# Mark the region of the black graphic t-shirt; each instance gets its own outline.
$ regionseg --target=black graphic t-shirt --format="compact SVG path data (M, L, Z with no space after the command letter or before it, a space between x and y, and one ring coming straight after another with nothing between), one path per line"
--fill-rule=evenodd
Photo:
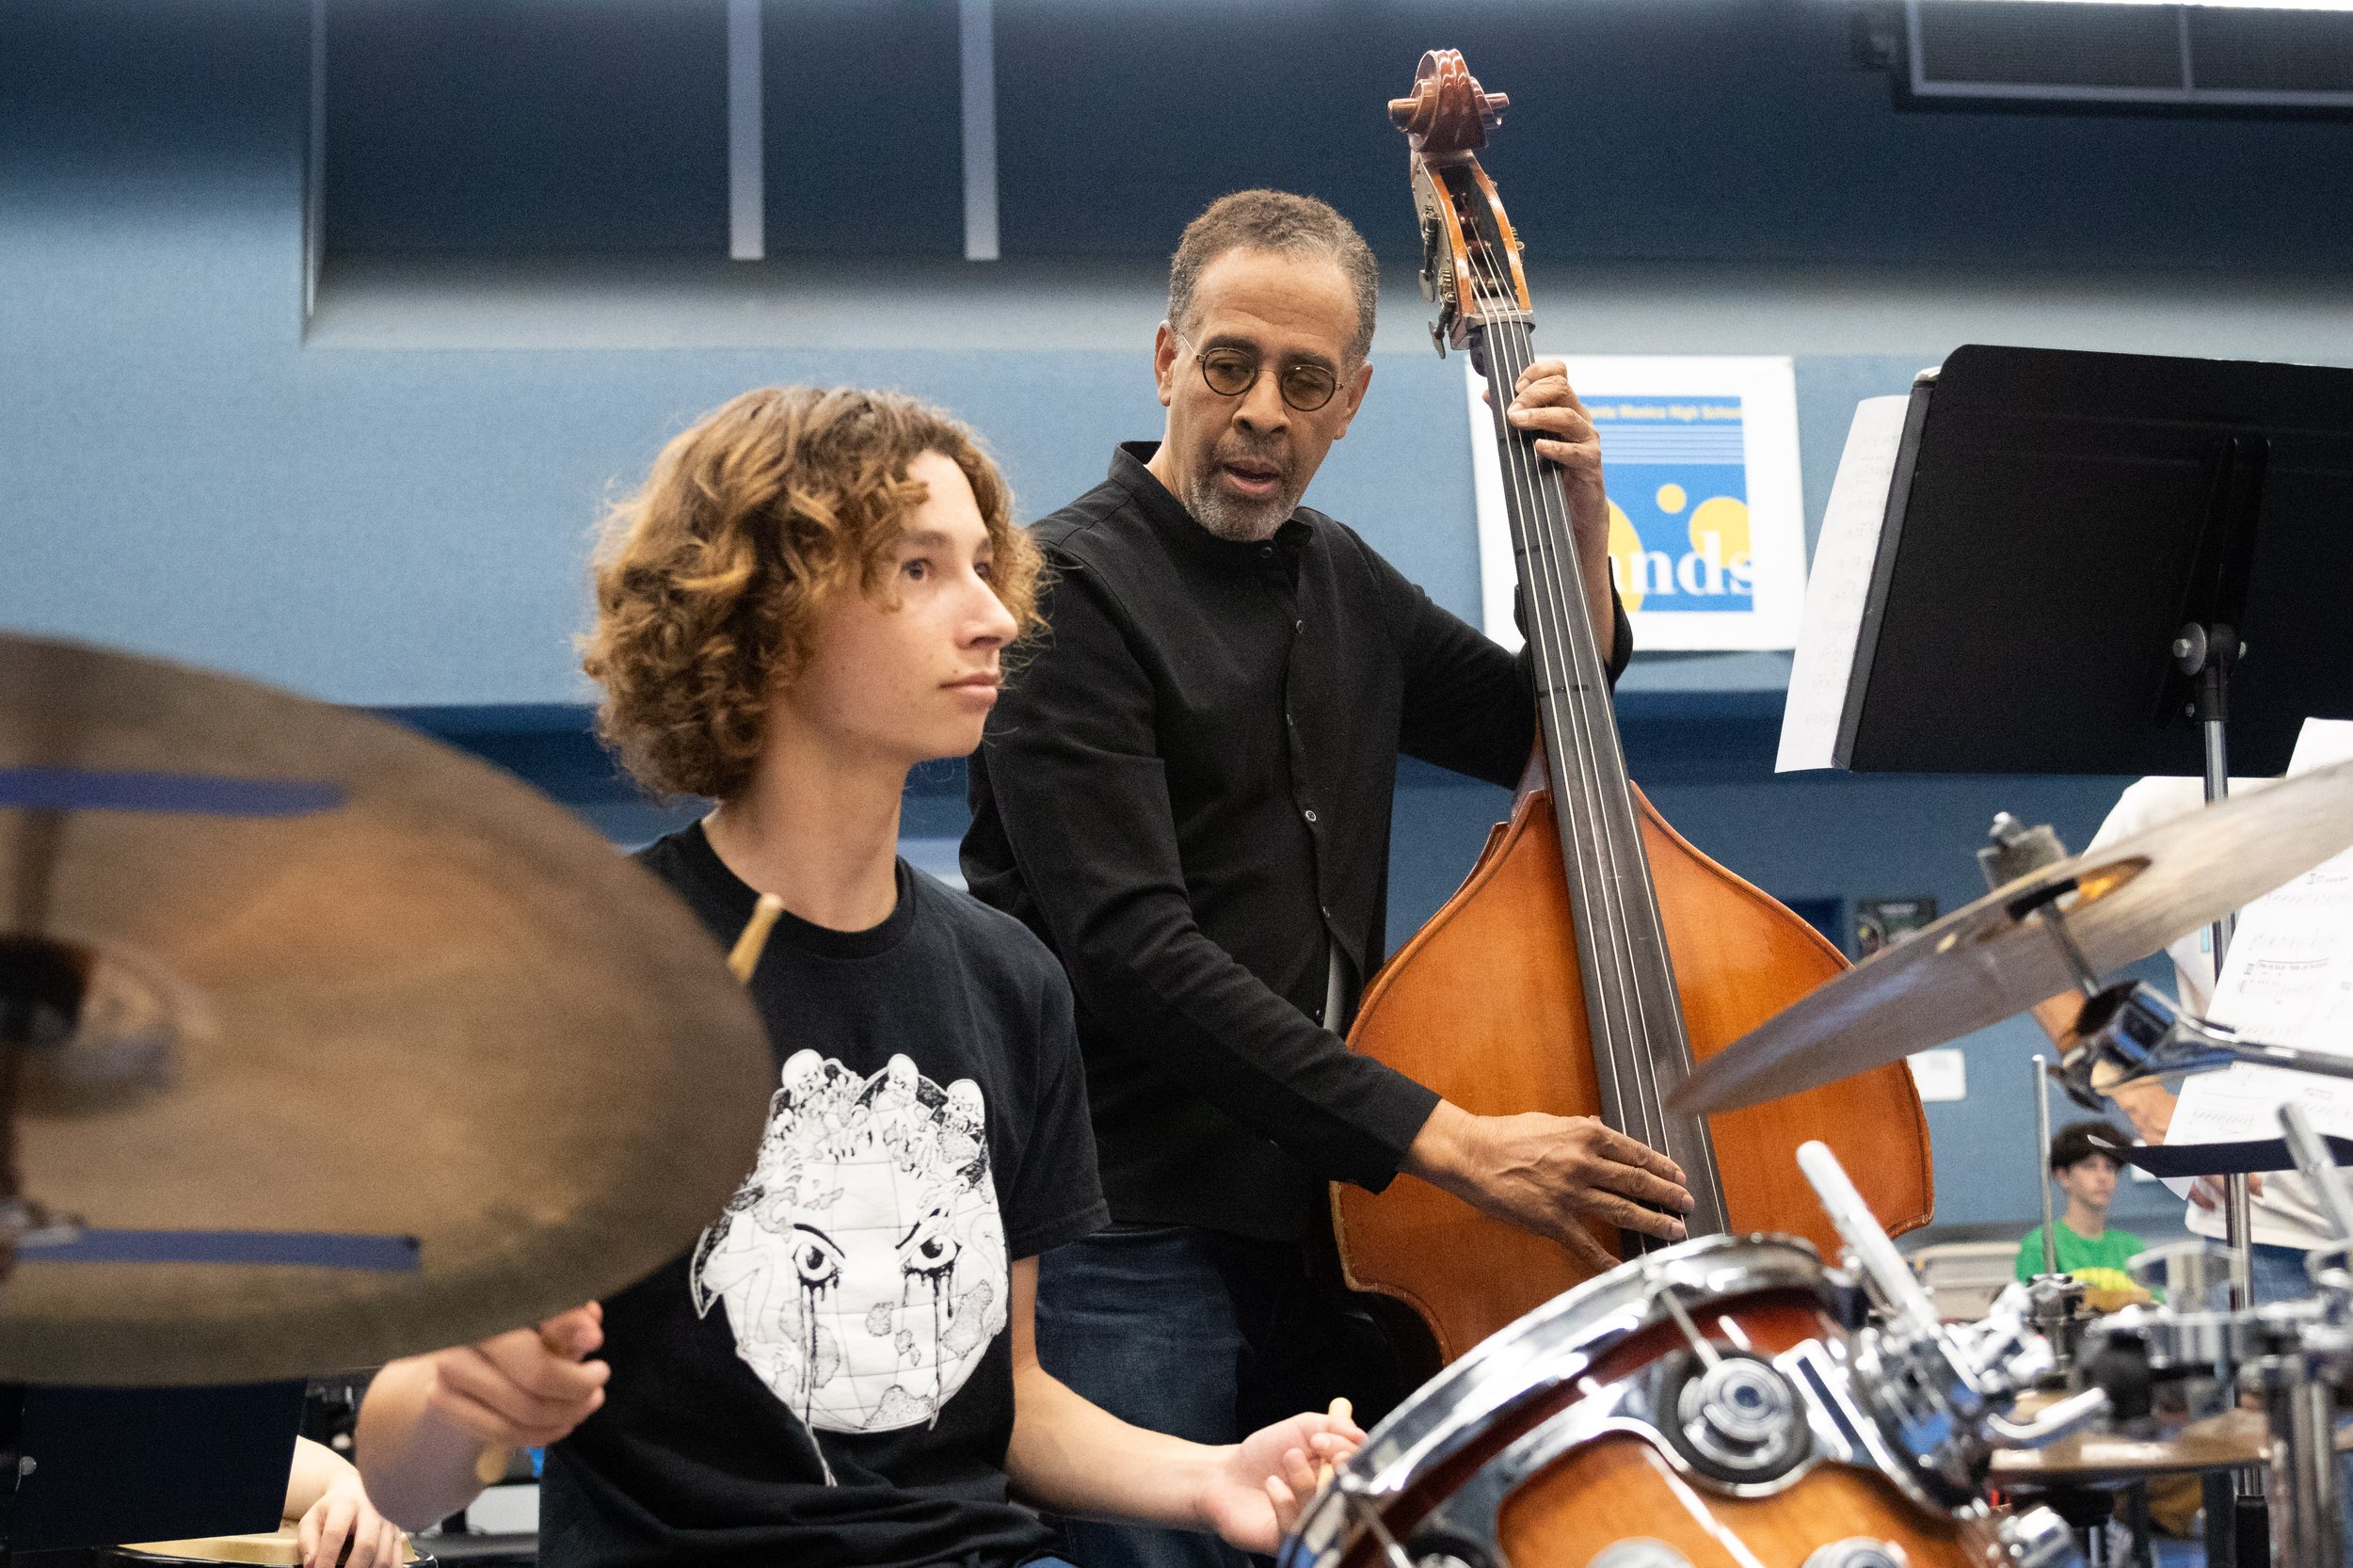
M614 1368L604 1407L546 1456L539 1560L550 1567L790 1562L796 1568L1008 1567L1052 1549L1050 1533L1008 1500L1004 1461L1014 1421L1007 1260L1033 1256L1105 1224L1066 982L1047 950L1019 923L900 864L895 912L872 930L844 934L782 916L749 987L776 1048L780 1072L757 1164L692 1251L605 1303L605 1357ZM662 839L640 855L728 945L752 915L757 894L724 867L697 825Z

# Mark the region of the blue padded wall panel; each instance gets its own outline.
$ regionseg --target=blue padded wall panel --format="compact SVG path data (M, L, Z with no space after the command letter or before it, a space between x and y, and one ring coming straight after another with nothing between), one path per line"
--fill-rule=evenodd
M964 232L958 6L952 0L769 0L763 11L766 227L768 254L963 255Z
M728 228L726 0L329 0L328 40L327 234L330 250L519 253L637 250L727 250Z

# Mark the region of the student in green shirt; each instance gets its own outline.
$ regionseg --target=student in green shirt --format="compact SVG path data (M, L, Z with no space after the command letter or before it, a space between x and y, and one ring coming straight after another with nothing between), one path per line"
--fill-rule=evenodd
M2067 1202L2057 1225L2057 1252L2059 1270L2096 1288L2131 1289L2136 1284L2126 1270L2127 1261L2146 1247L2139 1237L2105 1224L2118 1177L2119 1162L2094 1145L2094 1137L2111 1145L2128 1145L2132 1139L2106 1121L2082 1121L2065 1127L2053 1138L2048 1158L2052 1175ZM2027 1282L2043 1272L2042 1230L2037 1225L2023 1240L2014 1265L2017 1279Z

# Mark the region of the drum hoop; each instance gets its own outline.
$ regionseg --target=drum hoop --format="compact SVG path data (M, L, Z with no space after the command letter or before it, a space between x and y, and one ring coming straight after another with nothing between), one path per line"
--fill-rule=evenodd
M1827 1274L1812 1244L1786 1235L1702 1237L1627 1262L1551 1300L1487 1339L1416 1392L1372 1430L1365 1445L1299 1524L1282 1560L1296 1568L1318 1561L1350 1528L1344 1491L1372 1502L1395 1496L1468 1445L1508 1410L1580 1377L1610 1349L1643 1331L1673 1320L1658 1300L1659 1287L1672 1284L1689 1299L1727 1300L1770 1291L1804 1290L1829 1302Z

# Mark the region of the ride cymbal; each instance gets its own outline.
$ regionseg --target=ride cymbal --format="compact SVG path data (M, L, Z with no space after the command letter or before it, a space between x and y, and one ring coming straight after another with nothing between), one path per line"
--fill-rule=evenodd
M2353 844L2353 761L2313 771L2163 824L2102 850L2057 862L2012 882L1860 964L1705 1060L1668 1099L1670 1109L1691 1114L1731 1111L1818 1086L1966 1034L2076 986L2059 945L2028 911L2054 894L2067 931L2095 973L2114 971L2239 908Z
M753 1163L776 1069L761 1027L709 934L662 886L568 813L506 775L392 725L240 680L100 649L0 635L0 973L24 1046L13 1124L22 1196L90 1228L66 1246L24 1245L0 1290L0 1382L157 1384L264 1380L368 1365L518 1326L626 1286L692 1244Z

